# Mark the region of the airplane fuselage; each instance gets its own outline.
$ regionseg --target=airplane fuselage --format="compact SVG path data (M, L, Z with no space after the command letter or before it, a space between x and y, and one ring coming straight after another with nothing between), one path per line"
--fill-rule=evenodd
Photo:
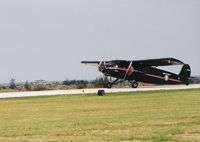
M116 78L123 79L131 81L133 80L146 83L159 84L179 84L183 83L179 75L166 71L157 68L151 67L143 68L139 69L132 67L131 68L129 71L126 69L114 67L108 67L103 71L101 72L105 75L110 76Z

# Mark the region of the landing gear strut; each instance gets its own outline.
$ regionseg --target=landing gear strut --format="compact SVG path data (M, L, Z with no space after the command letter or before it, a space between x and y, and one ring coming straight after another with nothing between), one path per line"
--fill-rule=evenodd
M133 88L137 88L138 86L138 82L136 82L135 80L131 82L132 89Z
M116 80L112 82L108 82L106 86L108 88L112 88L112 86L120 79L116 79Z

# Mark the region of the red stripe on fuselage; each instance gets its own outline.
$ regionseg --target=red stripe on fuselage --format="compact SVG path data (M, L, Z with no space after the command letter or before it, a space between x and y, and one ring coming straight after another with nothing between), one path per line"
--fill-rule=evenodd
M150 74L146 74L144 75L150 76L155 78L164 79L165 81L165 78L163 77ZM168 80L181 83L182 81L170 78Z
M124 69L116 67L110 67L106 69L117 70L126 71L126 69Z
M182 81L174 79L169 78L169 80L176 82L177 82L181 83Z
M150 74L144 74L144 75L156 78L163 79L165 78L163 77Z

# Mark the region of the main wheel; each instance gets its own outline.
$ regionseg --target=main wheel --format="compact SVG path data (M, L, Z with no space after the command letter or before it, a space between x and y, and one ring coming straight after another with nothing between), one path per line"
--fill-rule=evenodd
M138 87L138 83L135 81L134 80L131 84L132 88L137 88Z
M112 83L110 82L108 82L106 86L108 88L112 88Z

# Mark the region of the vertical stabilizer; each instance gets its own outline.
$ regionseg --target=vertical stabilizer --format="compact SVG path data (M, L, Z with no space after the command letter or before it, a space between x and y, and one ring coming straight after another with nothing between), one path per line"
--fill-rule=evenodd
M191 74L191 69L189 65L188 64L184 64L179 75L180 75L181 79L186 83L187 86L189 83L189 81L188 80Z

